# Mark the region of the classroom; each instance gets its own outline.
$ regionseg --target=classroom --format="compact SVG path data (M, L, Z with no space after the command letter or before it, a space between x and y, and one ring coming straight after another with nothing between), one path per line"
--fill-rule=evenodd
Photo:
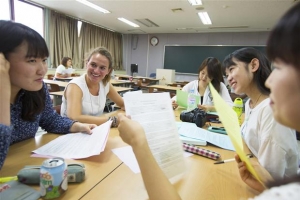
M279 1L261 0L257 1L247 0L224 0L220 1L202 0L146 0L142 1L130 0L105 1L79 0L48 1L42 0L1 0L0 20L12 20L23 24L37 31L45 39L50 55L47 61L48 71L44 77L44 81L48 86L54 108L60 109L64 89L73 78L86 72L84 60L88 51L101 45L107 48L112 54L114 71L110 82L121 96L125 95L127 91L142 91L148 93L156 93L160 99L165 97L159 92L169 92L171 97L176 96L176 91L181 90L185 84L198 79L198 69L202 61L207 57L216 57L222 62L226 55L243 47L255 47L264 53L270 31L277 21L297 0L285 0ZM105 148L100 154L81 159L66 159L68 163L85 165L85 180L72 184L69 180L68 189L61 199L149 199L141 174L135 172L116 152L118 148L122 149L128 146L121 138L117 127L112 127L109 132ZM245 184L241 179L236 162L214 165L215 162L234 158L235 154L232 145L220 148L220 143L207 139L202 148L218 157L211 156L185 155L184 159L187 170L184 174L171 181L182 199L246 199L254 197L260 193ZM31 152L38 148L59 137L59 135L51 133L38 135L33 139L27 140L11 145L0 174L0 178L13 177L24 167L30 165L41 165L45 157L32 156ZM74 71L72 77L52 80L57 68L64 56L71 57ZM104 117L110 119L119 113L124 113L120 108L107 99ZM174 106L171 112L178 123L181 119L181 114L184 108ZM210 127L224 128L222 124L218 119L202 126L205 132ZM205 12L210 16L211 24L204 24L200 18L200 13ZM29 186L39 191L39 184L34 184ZM92 4L98 8L88 7ZM53 85L58 88L50 90ZM217 133L221 138L225 135ZM215 112L210 112L214 116Z

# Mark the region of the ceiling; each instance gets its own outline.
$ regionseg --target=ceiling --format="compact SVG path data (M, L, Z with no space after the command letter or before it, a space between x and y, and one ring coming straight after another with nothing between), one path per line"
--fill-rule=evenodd
M142 34L165 33L186 33L209 32L239 32L266 31L270 30L281 16L298 0L202 0L203 6L193 6L186 0L88 0L91 2L111 12L108 14L101 13L80 3L75 0L29 0L57 11L101 26L125 34ZM200 11L207 11L212 21L212 25L203 25L197 14ZM160 27L148 27L135 20L137 19L149 19ZM136 28L130 26L118 20L119 17L123 17L141 26ZM181 10L175 12L171 9Z

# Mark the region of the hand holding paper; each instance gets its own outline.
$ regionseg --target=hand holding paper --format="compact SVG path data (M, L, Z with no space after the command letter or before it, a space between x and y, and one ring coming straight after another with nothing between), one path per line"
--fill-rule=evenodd
M226 131L229 136L232 143L235 149L241 160L245 162L247 167L247 168L252 175L265 187L264 183L263 183L251 164L243 149L243 144L241 136L239 122L236 114L231 107L229 107L226 103L211 84L210 82L209 86L214 100L214 104L217 111L224 127L225 127Z

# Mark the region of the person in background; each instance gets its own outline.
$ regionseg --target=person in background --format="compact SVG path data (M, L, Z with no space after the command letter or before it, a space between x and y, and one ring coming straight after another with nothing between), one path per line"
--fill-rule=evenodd
M86 62L86 66L87 72L81 76L73 79L67 86L64 91L64 94L62 98L61 115L71 118L71 119L86 123L91 123L99 125L111 119L103 116L102 116L106 101L107 97L114 102L120 107L123 108L124 104L123 98L121 97L113 86L110 82L112 70L112 57L109 51L104 48L100 47L91 51L87 57ZM111 126L116 127L118 123L117 117L113 116L112 118L113 122Z
M255 157L257 157L259 164L265 168L275 180L291 177L297 173L299 156L298 153L298 147L296 139L295 131L282 125L275 121L270 105L269 107L270 99L269 97L270 91L264 84L271 73L271 67L270 63L264 54L257 49L248 47L237 50L230 54L224 59L223 64L229 85L239 94L244 93L249 97L245 105L245 120L241 127L242 136L247 146ZM263 187L253 189L263 190Z
M189 93L193 89L193 93L200 96L201 102L199 102L198 107L199 108L207 112L210 111L215 111L215 107L214 106L212 96L209 87L209 83L211 83L221 96L228 105L232 106L233 104L228 91L224 83L223 82L223 78L222 73L221 64L218 59L212 57L208 57L203 61L198 70L198 80L191 81L191 82L185 85L181 90ZM176 102L176 97L175 95L172 99L172 105L174 109L178 107L178 105Z
M63 57L61 61L61 64L56 68L55 77L53 78L66 78L71 77L71 74L73 73L67 73L67 70L71 68L72 70L72 59L69 57Z
M96 125L92 124L83 124L60 116L53 110L52 105L46 85L42 82L47 70L46 61L49 55L48 49L44 40L36 31L24 25L9 21L0 20L0 94L0 156L0 169L1 169L8 152L10 145L30 138L34 138L37 131L40 125L46 132L66 134L72 132L85 132L89 134Z

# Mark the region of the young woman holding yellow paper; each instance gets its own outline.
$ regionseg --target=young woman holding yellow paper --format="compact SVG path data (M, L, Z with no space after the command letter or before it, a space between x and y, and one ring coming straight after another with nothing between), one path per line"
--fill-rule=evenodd
M300 125L299 121L300 115L300 107L296 105L300 102L300 41L299 37L300 33L300 3L297 3L282 19L272 32L268 44L268 51L270 58L274 61L275 69L272 74L268 79L266 84L271 89L270 98L270 104L274 113L274 117L281 123L297 130L300 131ZM127 118L120 114L120 123L119 127L120 135L125 142L132 146L135 155L140 167L145 186L147 190L150 199L160 200L169 199L175 200L181 199L179 195L160 169L149 149L144 131L140 124ZM280 187L274 187L254 198L257 199L285 199L294 200L299 199L300 193L300 176L283 183L278 184L286 184ZM244 165L244 171L240 170L241 174L246 174L247 171ZM247 176L249 181L256 181L251 176ZM239 166L243 167L244 162L239 162ZM294 181L294 183L286 183Z
M270 90L265 86L265 82L271 73L271 67L269 62L263 53L253 48L242 48L228 55L223 62L228 82L230 85L238 94L245 93L249 98L245 105L245 120L241 127L242 137L253 155L257 158L259 162L270 174L275 180L278 179L287 178L297 174L298 164L298 148L295 133L295 131L282 125L275 121L270 105L270 97L269 99Z
M215 111L213 100L208 84L211 83L222 97L231 107L233 104L228 90L223 82L222 70L220 61L216 58L212 57L207 57L201 64L198 70L198 80L194 80L187 84L181 90L187 92L193 91L193 94L200 96L200 101L198 105L198 109L199 108L206 111ZM176 102L176 95L172 99L172 104L173 108L177 108L178 106Z

